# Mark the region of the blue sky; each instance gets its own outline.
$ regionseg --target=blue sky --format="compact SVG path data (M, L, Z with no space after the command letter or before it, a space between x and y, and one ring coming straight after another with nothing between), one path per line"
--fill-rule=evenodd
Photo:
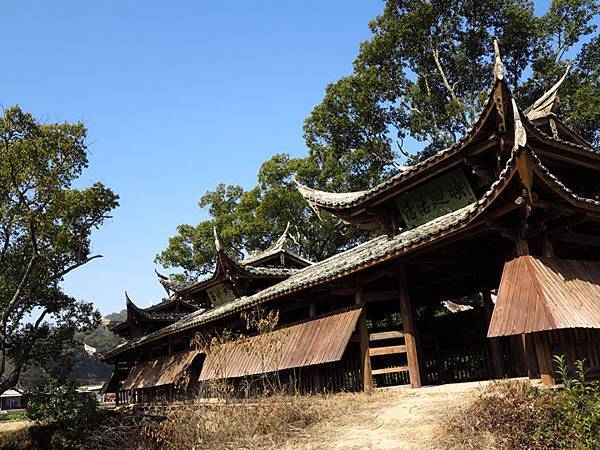
M18 105L45 121L84 121L89 130L90 168L82 175L82 186L100 179L120 195L121 205L112 218L94 237L93 250L105 256L69 275L63 286L72 295L94 302L104 314L123 308L125 289L138 304L146 307L165 293L155 279L153 259L181 223L197 223L207 216L197 205L198 197L221 182L252 186L261 163L275 153L286 152L299 156L306 152L302 134L302 121L322 98L327 84L350 72L361 41L369 38L368 22L383 10L383 0L278 2L140 1L106 0L94 2L54 1L3 2L4 59L0 73L0 106ZM546 1L539 1L538 8L544 10Z

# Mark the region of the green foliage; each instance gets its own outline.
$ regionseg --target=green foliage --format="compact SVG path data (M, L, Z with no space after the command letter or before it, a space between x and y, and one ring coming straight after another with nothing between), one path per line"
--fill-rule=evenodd
M564 421L577 437L575 448L600 448L600 382L591 383L586 380L585 360L579 360L575 362L575 378L571 377L568 365L565 356L558 355L554 357L558 367L557 373L564 383L564 389L561 393L561 413Z
M304 123L304 135L309 151L307 158L293 158L286 154L276 154L260 168L257 187L247 190L239 186L220 185L200 198L200 207L208 209L211 218L196 225L180 225L166 248L155 259L164 266L181 271L179 278L195 278L211 270L214 263L213 225L217 227L226 246L238 257L267 247L281 234L289 220L301 254L314 260L320 260L365 240L369 234L343 224L325 212L317 218L296 190L293 179L318 189L341 192L369 189L397 170L399 152L407 135L421 142L426 147L416 158L423 158L457 141L474 120L486 100L492 79L493 39L498 38L509 83L514 87L522 107L527 106L559 79L568 63L574 67L561 92L565 123L593 143L600 143L599 55L596 28L590 21L598 9L597 0L554 0L546 14L536 17L531 0L462 0L454 2L443 0L387 0L382 14L371 22L372 39L362 43L351 74L328 86L322 102L316 106ZM569 53L583 38L592 39L572 59Z
M73 184L87 166L86 130L81 123L42 124L16 106L5 110L0 122L0 347L0 393L15 385L22 371L28 366L45 364L49 358L59 358L64 350L73 347L76 333L88 331L96 326L100 317L91 304L72 298L62 290L60 284L64 276L98 256L90 256L90 239L92 231L100 226L118 204L117 197L111 190L99 183L85 189L74 189Z
M225 246L232 256L238 257L266 248L284 232L288 221L292 224L291 231L297 243L296 251L309 259L319 260L336 253L341 249L358 242L366 235L354 227L348 228L328 214L322 214L321 219L314 214L296 189L294 178L308 185L334 190L358 190L367 188L381 180L383 166L369 162L365 154L355 153L338 159L331 155L318 160L314 157L302 158L293 158L280 153L264 163L260 169L257 187L247 191L238 186L219 185L215 190L205 194L200 201L200 207L207 208L211 218L196 225L179 225L177 236L171 237L167 248L157 256L157 261L166 267L183 269L185 278L194 278L211 270L215 256L213 226L218 229Z
M25 420L28 418L26 412L20 411L18 412L10 412L6 414L0 415L0 421L20 421Z
M73 448L76 442L81 441L90 427L97 419L97 404L95 398L89 395L80 395L77 391L77 383L67 377L71 367L61 365L45 373L44 383L35 388L29 395L27 405L27 416L39 424L58 424L59 428L53 435L51 441L51 449L64 449Z
M305 123L306 141L312 151L331 150L337 155L364 149L381 160L390 161L396 156L394 149L409 135L426 146L420 157L427 156L455 142L474 121L487 98L492 78L493 52L492 45L494 37L498 39L508 81L518 94L524 107L530 104L554 83L563 73L568 62L574 66L571 77L561 91L566 122L589 140L598 142L597 111L583 107L585 101L598 102L598 58L594 43L588 44L573 58L566 57L575 45L597 31L592 19L598 10L597 0L554 0L544 16L536 16L530 0L496 0L447 2L443 0L414 1L388 0L382 14L369 24L374 37L362 44L354 65L353 73L328 86L323 102L315 108Z

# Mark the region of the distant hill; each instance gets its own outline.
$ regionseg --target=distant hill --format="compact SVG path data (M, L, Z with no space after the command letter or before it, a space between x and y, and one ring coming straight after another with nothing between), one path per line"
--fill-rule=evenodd
M74 350L75 354L75 359L73 369L71 375L80 385L100 384L104 382L108 377L113 369L113 365L103 363L93 358L84 350L83 344ZM108 323L124 320L126 317L126 310L123 311L105 316L102 321L103 325L98 326L97 328L88 334L79 336L87 345L96 349L98 354L104 354L125 340L111 332L107 327ZM42 379L40 369L33 367L25 371L22 375L19 383L22 388L27 389L39 383Z
M116 323L117 322L123 321L127 318L127 313L125 309L121 311L109 314L103 317L103 319L105 319L110 322Z

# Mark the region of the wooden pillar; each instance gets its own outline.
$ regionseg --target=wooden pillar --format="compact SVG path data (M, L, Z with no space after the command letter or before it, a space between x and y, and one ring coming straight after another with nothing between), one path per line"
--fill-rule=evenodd
M551 386L556 384L554 374L552 362L552 357L548 337L545 332L538 332L533 334L538 363L542 384L546 386Z
M529 245L528 241L520 238L518 238L515 244L516 248L516 252L517 256L529 255L530 253Z
M316 317L316 302L312 301L311 300L309 307L309 317L312 318Z
M521 334L522 345L524 350L528 377L531 379L536 378L537 374L539 374L539 370L537 362L537 358L535 350L535 346L532 334L531 333Z
M501 339L497 337L493 338L490 338L490 347L494 374L495 378L501 378L505 377L506 373ZM482 295L484 307L484 312L487 329L489 326L493 311L494 305L492 300L490 291L485 280L483 278L483 274L480 273L482 286Z
M418 351L418 336L416 320L408 292L408 285L404 266L398 266L397 275L398 290L401 312L403 327L403 332L405 341L409 374L411 385L413 388L422 387L421 375Z
M361 368L363 376L363 391L369 391L373 389L373 381L369 351L369 335L366 322L366 311L364 299L364 291L361 283L355 295L355 303L362 306L362 311L358 319L357 328L359 335Z

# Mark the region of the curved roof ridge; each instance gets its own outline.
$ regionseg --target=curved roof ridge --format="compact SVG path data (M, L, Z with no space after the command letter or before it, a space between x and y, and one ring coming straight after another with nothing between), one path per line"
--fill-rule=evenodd
M524 112L528 119L532 120L538 118L548 115L554 112L558 98L558 90L567 77L570 69L570 65L568 65L566 71L558 81L532 104L527 108L526 108Z
M413 176L442 159L457 152L470 142L475 133L496 106L494 99L494 93L499 85L503 86L511 99L512 97L511 91L503 78L496 78L494 83L488 95L488 99L472 125L459 140L450 146L411 166L407 166L405 170L399 172L368 190L346 193L340 193L321 191L306 186L296 181L297 186L299 191L307 201L313 210L317 208L343 209L354 206L367 199L375 196L380 192ZM348 198L344 199L345 194Z
M432 239L444 232L450 233L461 229L482 213L501 193L516 171L517 149L512 152L498 178L480 200L414 228L404 231L393 237L382 235L345 251L301 269L288 278L263 290L249 296L244 296L211 310L194 312L174 323L158 331L117 347L106 355L105 358L113 357L120 352L152 341L172 333L182 331L205 324L214 320L306 288L348 275L361 269L395 257Z

